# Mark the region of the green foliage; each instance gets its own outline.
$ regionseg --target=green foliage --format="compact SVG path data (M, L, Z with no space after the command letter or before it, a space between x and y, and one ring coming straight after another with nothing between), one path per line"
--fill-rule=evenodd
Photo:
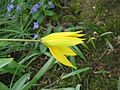
M9 88L1 82L0 83L0 89L5 90L9 90Z
M87 71L91 69L92 68L88 67L82 69L76 70L68 74L63 76L62 79L63 79L76 75Z
M22 90L22 88L25 83L30 77L31 74L29 73L27 73L21 77L18 81L16 81L12 88L12 90Z
M32 40L39 39L49 34L54 32L73 31L78 31L82 30L84 32L80 32L86 34L85 39L86 37L85 43L77 46L71 47L78 56L76 57L68 57L72 64L78 68L76 69L71 69L66 67L55 61L51 54L45 45L37 42L36 43L26 42L0 42L0 90L28 90L30 89L39 90L42 88L46 88L44 90L89 90L87 89L94 90L111 90L111 86L115 90L120 88L120 79L117 80L119 73L118 69L120 64L119 61L119 45L119 41L114 38L119 35L120 23L120 15L119 1L107 0L102 1L98 0L97 1L91 0L51 0L51 4L56 5L51 7L48 2L50 0L0 0L0 39L6 38L19 39L30 39ZM33 13L31 13L32 8L40 2L44 3ZM14 4L14 8L8 13L7 8L10 3ZM33 27L35 22L39 22L39 27L35 29ZM17 10L17 6L21 6L21 10ZM95 8L94 10L93 5Z
M71 87L65 88L53 89L40 89L43 90L81 90L80 87L81 89L81 85L79 83L76 87L76 88Z
M14 60L12 59L14 58L0 58L0 68L1 68L7 65Z
M32 80L25 85L24 86L22 89L23 90L30 90L28 89L32 87L30 86L34 86L32 85L35 84L46 72L47 71L53 67L51 66L53 66L55 61L53 57L51 57L46 63L45 65L44 63L44 65L33 78Z
M118 82L118 88L117 86L118 90L120 90L120 76Z

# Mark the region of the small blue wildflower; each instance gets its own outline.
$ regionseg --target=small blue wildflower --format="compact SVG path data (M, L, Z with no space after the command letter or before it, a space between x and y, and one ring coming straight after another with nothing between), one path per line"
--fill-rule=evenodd
M23 8L19 5L17 5L16 9L17 11L21 11L22 9Z
M13 11L14 5L12 3L7 6L7 10L9 13L12 9Z
M32 8L30 12L31 13L37 12L38 8L39 8L39 4L35 4Z
M32 8L30 12L30 13L34 13L38 11L38 9L42 4L43 6L43 2L38 2L40 3L35 4Z
M48 4L50 7L51 8L55 8L55 5L51 2L53 1L49 1Z
M35 4L34 7L39 8L41 6L39 4Z
M38 22L34 22L33 30L34 29L38 29L39 27L39 23Z

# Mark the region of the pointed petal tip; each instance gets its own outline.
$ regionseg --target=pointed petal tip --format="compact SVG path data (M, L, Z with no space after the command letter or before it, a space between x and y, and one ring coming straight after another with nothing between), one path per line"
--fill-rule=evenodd
M82 40L86 40L86 38L79 38Z
M77 56L76 52L75 54L71 55L68 56Z
M71 67L75 69L77 69L77 67L73 65Z

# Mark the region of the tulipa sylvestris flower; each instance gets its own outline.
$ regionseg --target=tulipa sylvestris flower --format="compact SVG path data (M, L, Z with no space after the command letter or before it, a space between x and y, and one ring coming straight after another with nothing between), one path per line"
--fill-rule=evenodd
M78 38L84 36L84 34L80 34L81 31L76 31L78 32L65 32L53 33L46 36L41 39L41 42L48 47L51 53L54 57L56 60L65 65L73 68L77 68L73 65L72 64L69 60L68 60L66 56L76 56L77 54L75 52L74 53L70 47L71 46L78 45L76 44L85 43L82 41L86 39L80 38Z

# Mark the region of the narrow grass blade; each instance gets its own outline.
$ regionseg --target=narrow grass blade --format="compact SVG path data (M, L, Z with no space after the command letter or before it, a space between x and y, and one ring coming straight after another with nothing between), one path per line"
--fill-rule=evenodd
M75 88L71 87L67 87L69 88L65 88L53 89L40 89L43 90L75 90Z
M90 67L85 67L87 68L80 69L72 72L68 74L63 76L62 79L63 79L76 75L87 71L91 69Z
M25 83L30 77L31 73L26 73L28 74L23 75L14 85L12 88L12 90L22 90L22 88Z
M40 44L40 49L41 53L44 53L47 49L47 48L44 44Z
M9 90L9 88L1 82L0 83L0 90Z
M24 58L18 63L21 64L25 62L31 58L35 56L42 54L38 52L33 52L31 53Z
M49 53L51 52L45 52L42 54L44 54L49 57L51 57L53 56Z
M9 73L14 74L15 73L17 68L19 67L19 71L15 74L19 76L23 75L23 67L19 65L16 61L13 61L11 62L7 65L0 69L0 72L5 73Z
M8 64L13 61L13 58L0 58L0 68L1 68L7 65Z
M113 52L114 50L113 46L108 39L104 39L106 40L106 44L112 49Z
M77 63L76 62L75 57L71 57L73 56L69 57L70 62L76 67L77 67Z
M35 84L46 72L50 69L51 69L54 64L55 60L52 56L44 65L39 71L33 78L30 82L25 85L22 90L30 90L28 89L34 85L32 84Z
M77 85L75 90L80 90L81 84L79 84Z
M75 26L77 27L73 27L65 29L65 31L70 31L75 30L86 29L85 27L81 26Z
M120 90L120 78L119 76L118 84L117 88L119 89L117 90Z
M86 61L86 60L83 54L77 46L73 46L74 51L84 60Z
M113 35L113 32L104 32L106 33L102 33L100 36L100 37L105 36L111 34Z
M5 29L0 29L0 32L9 32L19 34L20 34L22 33L17 30L13 30Z
M95 46L94 40L97 38L91 37L88 41L88 42L92 42L91 43L96 50L96 44Z
M90 49L89 48L86 43L81 43L81 45L85 47L86 49Z
M108 71L102 70L98 70L100 71L96 71L93 73L102 74L110 74L110 72Z
M40 89L43 90L80 90L81 84L79 84L75 87L77 88L71 87L64 88L52 89L53 88L49 89Z

